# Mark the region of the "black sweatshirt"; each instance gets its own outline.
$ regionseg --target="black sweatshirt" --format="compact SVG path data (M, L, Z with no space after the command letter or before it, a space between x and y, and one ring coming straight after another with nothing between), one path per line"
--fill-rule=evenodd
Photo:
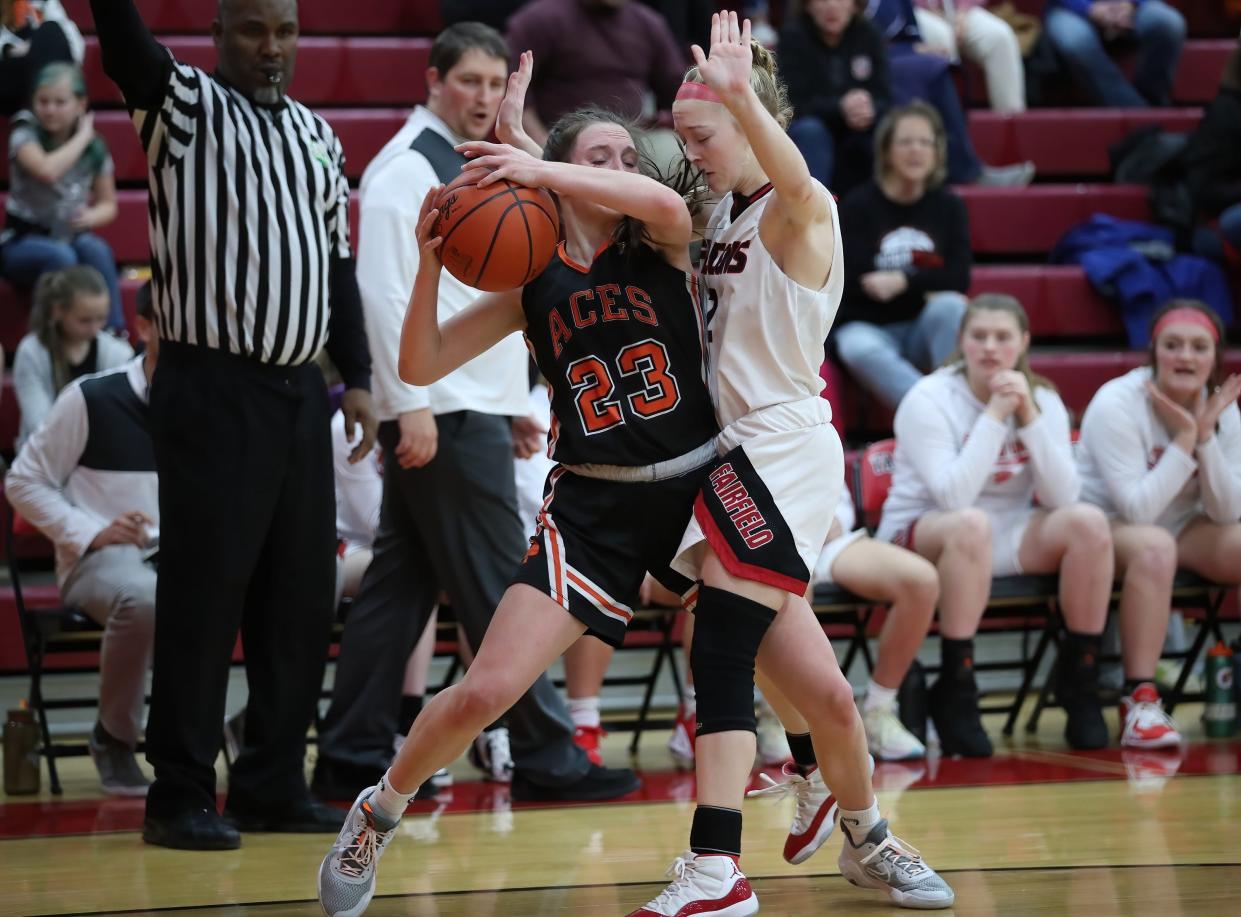
M1241 202L1241 91L1222 89L1216 98L1208 105L1197 128L1190 137L1184 156L1188 179L1195 203L1206 216L1215 217L1227 208Z
M847 193L839 209L845 257L845 286L837 326L859 319L879 325L915 319L922 310L927 293L943 291L965 292L969 288L972 260L967 210L962 199L944 187L929 191L914 204L900 204L887 198L874 180ZM906 291L884 304L870 298L860 285L862 275L881 270L903 271L909 280Z
M119 87L131 112L136 109L155 111L163 106L173 69L173 61L167 49L154 39L131 0L90 0L106 73ZM353 257L332 256L328 263L328 336L325 348L348 387L369 389L371 363ZM274 193L270 198L273 208L280 197Z
M877 27L861 14L855 15L841 36L840 43L834 47L825 44L809 15L803 14L789 22L781 32L779 49L781 74L786 82L795 117L817 116L834 131L846 130L846 126L840 106L842 97L852 89L863 89L871 95L877 124L890 107L891 95L888 58L885 42Z

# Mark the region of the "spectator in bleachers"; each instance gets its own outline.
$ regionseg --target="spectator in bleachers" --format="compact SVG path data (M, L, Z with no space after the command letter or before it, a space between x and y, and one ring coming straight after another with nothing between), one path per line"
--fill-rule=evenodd
M987 604L992 576L1059 573L1059 606L1066 630L1055 682L1056 699L1067 709L1066 740L1075 749L1100 748L1109 741L1098 697L1098 656L1112 585L1112 543L1106 516L1095 506L1078 502L1081 487L1072 452L1068 411L1050 383L1029 371L1029 321L1017 299L988 293L973 299L961 323L958 359L915 384L896 412L893 480L876 537L910 548L935 564L939 574L942 671L929 693L930 712L945 755L990 756L993 747L979 717L973 639Z
M855 594L889 606L881 634L873 670L860 706L870 752L878 760L905 760L925 757L926 751L923 741L904 726L896 713L897 693L929 630L939 595L937 568L926 559L902 547L868 537L865 527L854 528L855 513L848 486L844 488L826 544L813 571L813 584L834 584Z
M1227 60L1218 95L1207 107L1199 124L1190 137L1182 159L1190 188L1200 218L1210 222L1197 230L1194 241L1196 250L1201 254L1224 261L1241 271L1241 39Z
M916 23L928 50L945 55L952 63L959 63L961 54L978 64L984 72L991 109L1002 113L1018 113L1026 110L1025 81L1022 54L1015 31L1008 23L985 8L989 0L915 0Z
M105 142L94 131L92 115L87 111L86 89L81 71L73 64L57 63L44 68L37 77L31 112L23 112L14 119L9 139L10 181L5 230L0 240L0 273L18 286L31 287L42 273L78 264L93 266L108 284L107 326L120 332L124 326L116 264L110 245L93 231L115 220L117 209L113 163Z
M88 744L105 793L127 796L145 795L149 784L134 757L141 730L146 678L153 646L156 578L155 556L159 539L158 483L152 444L147 425L147 392L159 349L148 296L139 299L137 332L147 348L145 354L109 371L90 376L61 392L43 425L20 452L7 476L6 493L13 507L55 544L57 580L64 604L82 610L104 628L100 658L99 715Z
M527 0L440 0L441 13L445 26L463 22L479 22L490 26L498 31L503 32L510 16L529 1Z
M1123 746L1142 748L1173 746L1182 741L1173 721L1163 710L1154 677L1165 637L1176 569L1179 565L1216 582L1235 583L1241 580L1241 417L1237 404L1241 375L1223 377L1222 325L1208 306L1196 300L1173 300L1153 320L1148 364L1103 385L1091 400L1082 420L1079 454L1084 498L1102 507L1112 521L1116 567L1123 580L1120 603L1120 633L1125 679L1120 708Z
M1186 33L1186 23L1180 12L1160 0L1050 0L1045 18L1046 35L1080 91L1095 105L1115 107L1139 107L1170 104L1172 86ZM1136 47L1138 56L1132 81L1127 79L1110 55L1109 51Z
M47 65L57 62L83 64L85 44L80 32L64 10L59 0L0 0L0 116L9 116L27 105L33 90L34 77Z
M840 196L867 179L873 170L874 128L891 106L887 44L876 26L858 11L855 0L793 0L780 35L780 55L795 116L787 131L802 153L813 176Z
M134 354L128 342L103 331L108 309L108 289L102 277L92 267L78 265L44 274L36 285L29 332L19 343L14 359L13 382L21 415L17 445L18 451L40 425L51 409L57 394L76 378L112 369L125 363Z
M947 139L946 163L948 180L955 184L977 184L987 186L1025 186L1031 182L1035 172L1034 163L1027 161L1001 167L984 164L979 157L970 138L966 116L945 55L931 52L919 29L912 0L857 0L865 9L865 13L880 29L888 40L892 95L895 105L922 99L937 110L943 123Z
M525 127L532 140L541 146L546 141L547 127L561 116L588 104L597 105L649 126L668 113L689 61L687 52L679 46L664 18L644 4L630 0L532 0L509 19L506 37L515 70L521 51L533 50L535 64L525 108Z
M963 200L945 187L946 138L937 113L923 102L891 111L877 130L875 178L846 196L840 206L841 234L849 240L845 248L846 279L840 310L831 338L837 356L857 381L893 409L924 372L938 367L953 350L965 308L972 261L968 217Z

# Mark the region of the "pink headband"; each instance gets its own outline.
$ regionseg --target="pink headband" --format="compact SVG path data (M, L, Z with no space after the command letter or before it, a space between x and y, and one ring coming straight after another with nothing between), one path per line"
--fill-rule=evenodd
M675 100L695 100L723 104L721 98L710 86L700 82L683 82L676 93Z
M1215 343L1219 344L1219 331L1207 315L1197 309L1184 307L1171 310L1162 316L1155 326L1152 333L1152 339L1157 339L1162 330L1169 325L1180 323L1196 325L1206 329Z

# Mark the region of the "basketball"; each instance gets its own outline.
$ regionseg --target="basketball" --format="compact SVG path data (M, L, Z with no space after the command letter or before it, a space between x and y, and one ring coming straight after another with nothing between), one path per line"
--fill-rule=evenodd
M460 281L481 291L496 292L510 290L526 284L541 273L552 257L560 235L559 217L553 197L544 189L527 187L502 179L484 188L463 181L465 175L443 189L437 205L440 211L433 232L443 238L439 255L446 269Z

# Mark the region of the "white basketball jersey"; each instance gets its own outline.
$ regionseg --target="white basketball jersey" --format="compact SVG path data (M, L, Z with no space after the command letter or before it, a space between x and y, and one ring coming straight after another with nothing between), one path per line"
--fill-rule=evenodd
M759 236L760 220L774 194L770 183L756 193L741 212L733 216L734 196L726 196L717 205L708 222L700 258L699 269L709 330L712 366L711 391L722 428L751 413L776 404L788 404L818 397L825 385L819 373L824 357L824 342L840 305L844 276L841 235L836 205L827 189L816 181L816 189L829 201L834 237L834 253L825 286L817 291L803 286L788 277L772 258ZM830 409L821 398L824 417L830 420Z

